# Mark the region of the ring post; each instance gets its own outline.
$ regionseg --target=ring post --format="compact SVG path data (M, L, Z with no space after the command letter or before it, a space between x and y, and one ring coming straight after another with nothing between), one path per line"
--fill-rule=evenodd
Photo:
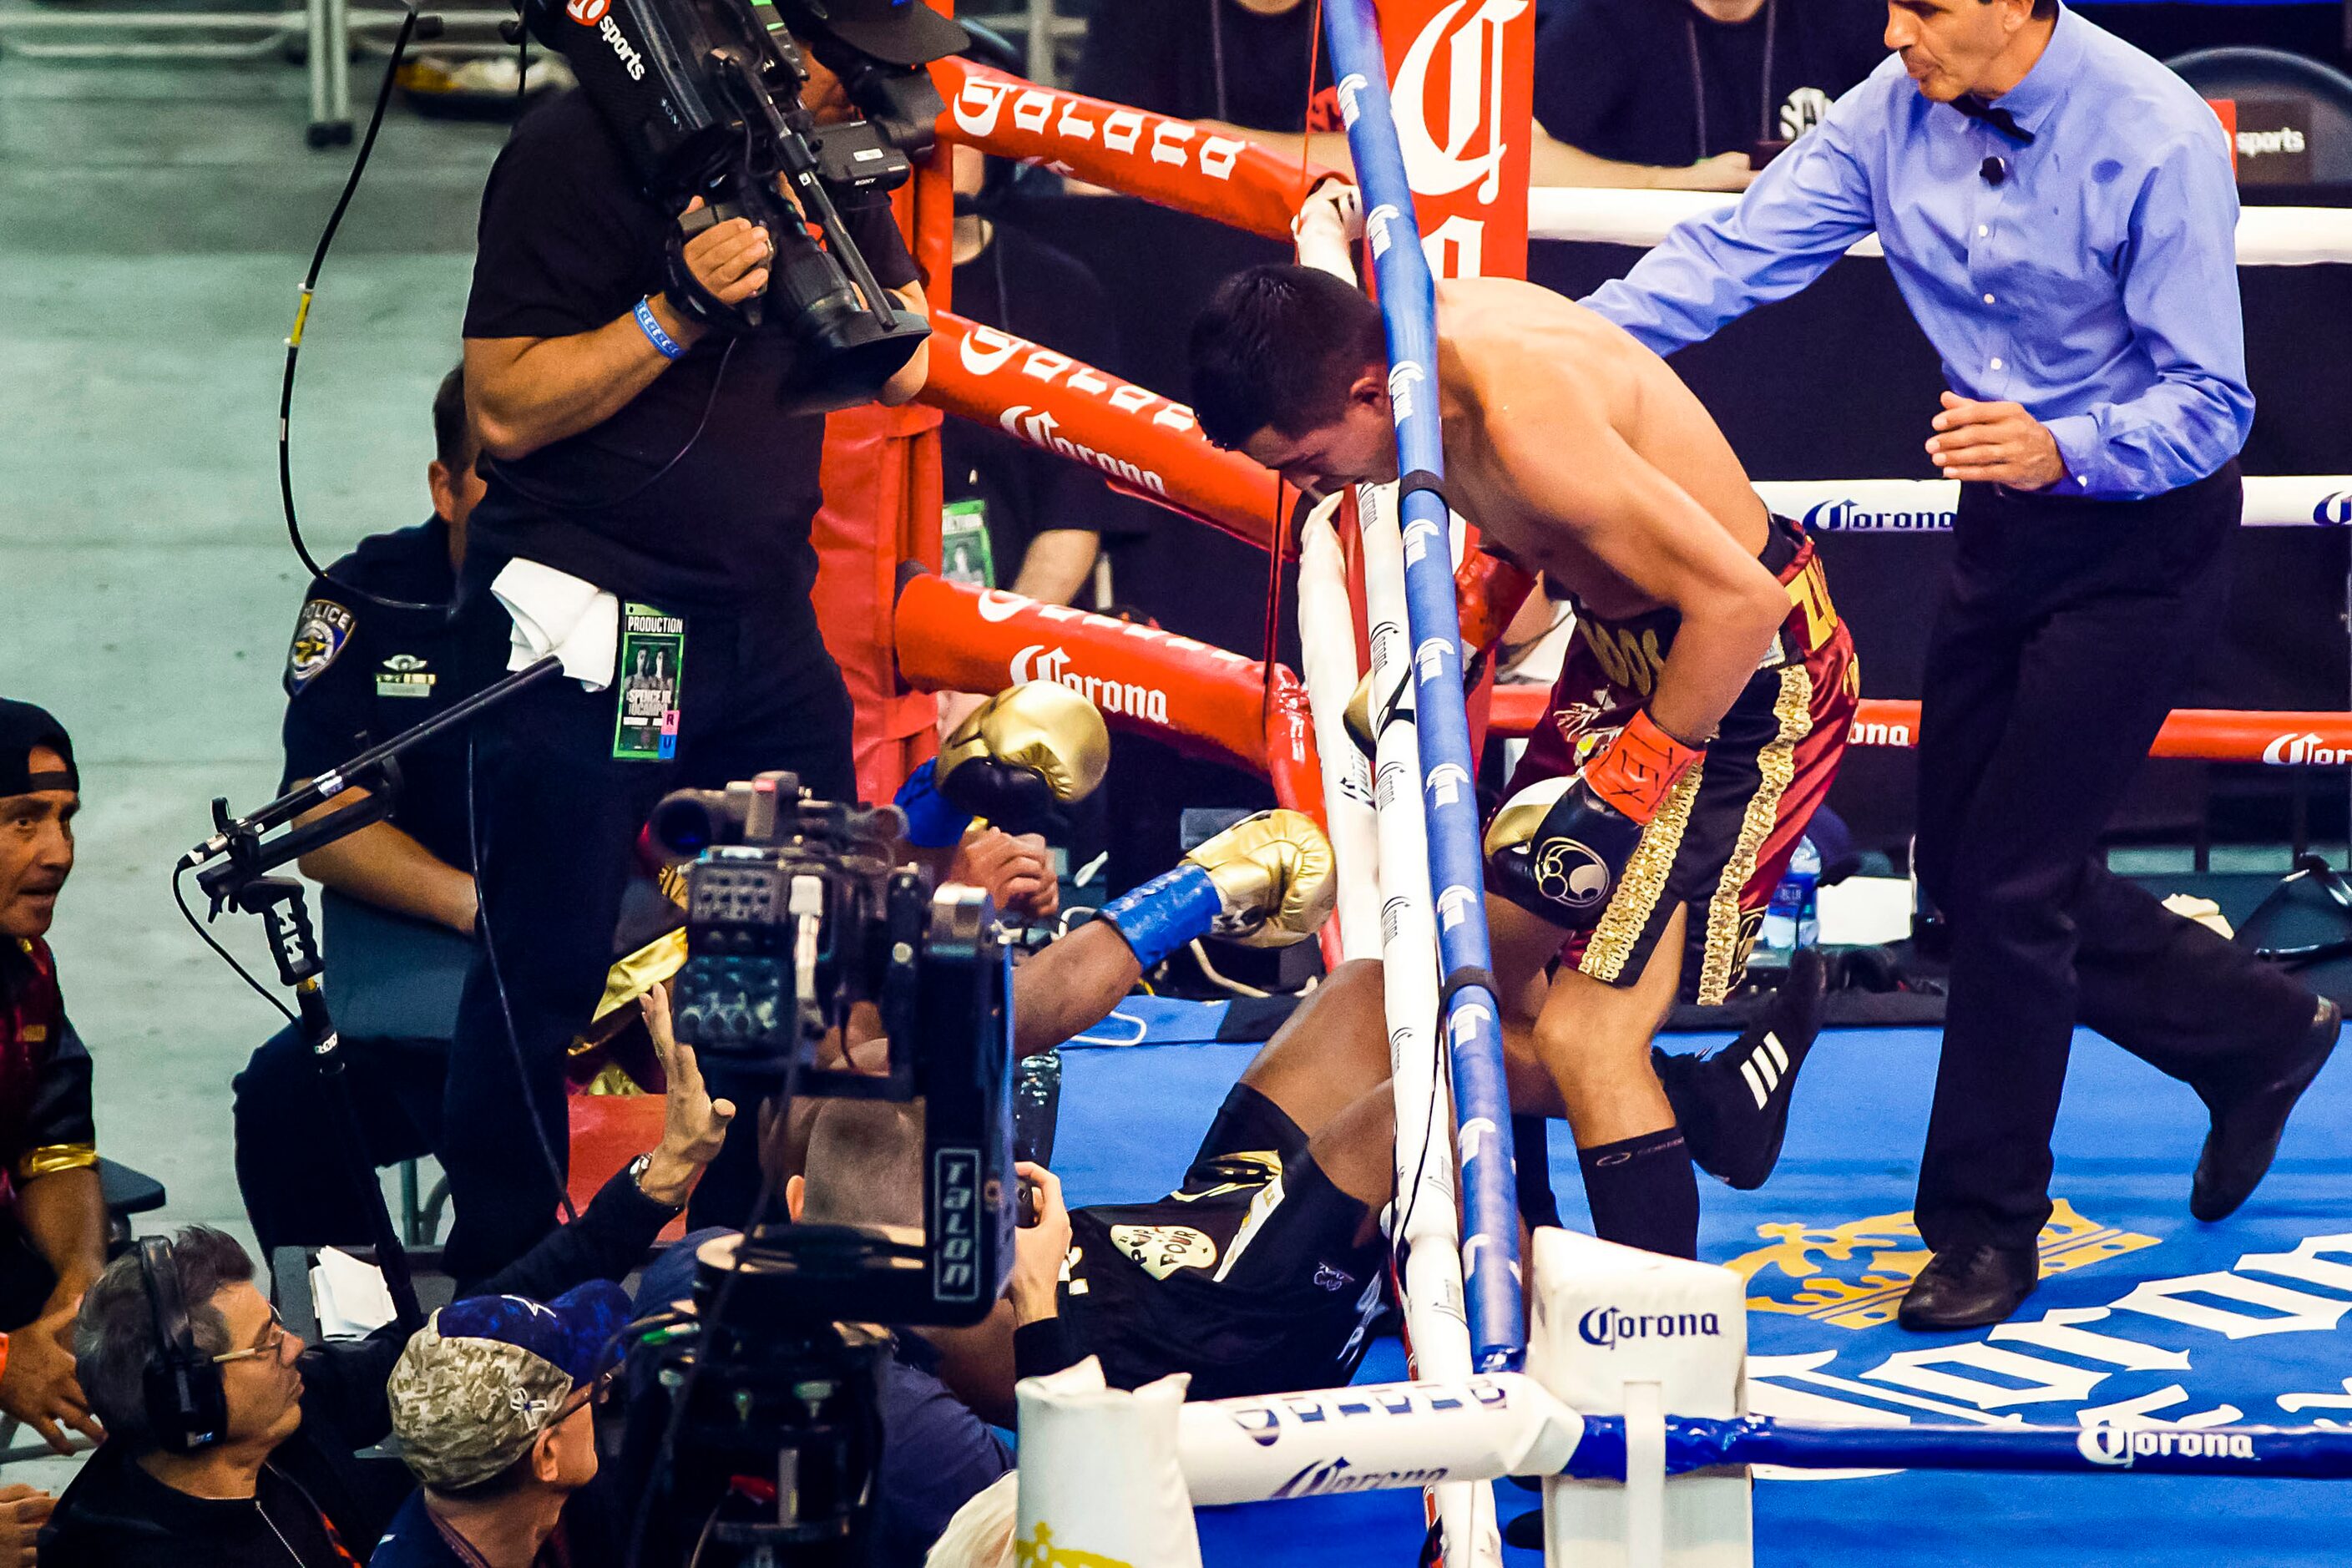
M1548 1478L1544 1489L1546 1561L1591 1568L1750 1568L1752 1549L1748 1477L1742 1468L1668 1477L1666 1416L1729 1419L1744 1413L1745 1282L1730 1269L1639 1251L1580 1234L1549 1227L1537 1231L1532 1244L1534 1320L1528 1354L1528 1373L1564 1405L1588 1416L1622 1416L1625 1483Z
M1464 1187L1464 1268L1473 1352L1479 1371L1516 1369L1524 1357L1513 1148L1497 1001L1490 987L1491 956L1483 903L1483 864L1449 536L1450 510L1436 490L1411 482L1419 474L1442 483L1444 455L1437 405L1434 293L1392 116L1372 0L1328 0L1323 13L1343 117L1368 210L1367 227L1386 326L1401 474L1408 478L1400 506L1431 875L1439 918L1439 947Z
M1020 1381L1015 1389L1021 1442L1014 1557L1023 1563L1121 1564L1125 1568L1200 1568L1202 1559L1179 1452L1179 1421L1189 1377L1176 1373L1130 1392L1107 1386L1098 1361L1090 1356L1055 1373Z

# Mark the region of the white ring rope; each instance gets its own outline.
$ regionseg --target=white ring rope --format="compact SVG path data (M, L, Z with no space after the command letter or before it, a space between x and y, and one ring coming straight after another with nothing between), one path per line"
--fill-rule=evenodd
M1731 205L1739 198L1732 194L1570 187L1539 187L1529 190L1529 238L1654 247L1679 222ZM2240 266L2298 266L2352 262L2352 208L2253 205L2242 210L2236 232ZM1874 235L1855 245L1848 254L1874 257L1884 254Z
M1951 528L1958 496L1958 481L1893 479L1822 479L1758 482L1754 488L1776 513L1795 519L1812 531L1935 531ZM2352 475L2250 476L2244 479L2243 525L2251 527L2343 526L2352 523Z

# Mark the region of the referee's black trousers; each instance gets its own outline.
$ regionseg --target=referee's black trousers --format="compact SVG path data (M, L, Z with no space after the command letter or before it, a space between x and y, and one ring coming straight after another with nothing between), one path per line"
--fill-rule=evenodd
M1938 1251L1981 1244L2030 1248L2050 1214L2051 1140L2075 1025L2089 1026L2173 1078L2221 1092L2272 1054L2291 1048L2312 1021L2316 1000L2303 986L2105 868L2099 839L2158 730L2218 632L2228 591L2228 549L2241 521L2242 484L2234 461L2207 479L2158 497L2120 503L2050 498L1964 484L1955 528L1956 558L1930 637L1923 684L1916 851L1919 879L1949 923L1953 947L1947 1022L1915 1213L1923 1239Z
M453 1216L444 1263L460 1281L484 1278L520 1256L555 1223L559 1190L549 1165L569 1171L565 1055L603 995L621 902L641 829L661 795L679 787L716 788L771 769L790 769L823 798L855 800L850 702L839 671L821 643L805 595L782 595L762 607L728 614L687 612L679 742L673 762L615 761L616 689L588 692L569 677L542 680L495 709L474 726L472 769L484 933L463 994L450 1053L440 1152L450 1184ZM755 1106L716 1070L707 1073L714 1096L736 1099L740 1114L724 1152L697 1187L690 1222L740 1224L757 1186ZM487 591L501 560L467 561L459 597L468 654L487 680L500 673L511 621Z

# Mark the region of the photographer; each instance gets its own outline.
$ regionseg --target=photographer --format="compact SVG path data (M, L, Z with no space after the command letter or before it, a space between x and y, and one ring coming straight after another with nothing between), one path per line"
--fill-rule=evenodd
M389 1430L384 1378L409 1336L396 1322L356 1344L305 1349L254 1284L254 1264L240 1244L217 1231L196 1226L114 1260L86 1295L74 1332L79 1373L108 1437L61 1497L39 1548L45 1568L243 1568L257 1563L351 1568L383 1528L387 1508L352 1458ZM665 1131L656 1149L610 1179L583 1213L489 1282L488 1290L544 1300L591 1279L615 1280L638 1265L719 1146L732 1109L705 1094L691 1049L664 1046L669 1078ZM166 1270L184 1307L190 1350L218 1374L223 1421L211 1442L178 1443L147 1397L147 1375L165 1356L147 1270ZM648 1029L666 1043L669 1033L648 1001Z
M567 676L525 690L476 732L472 759L486 942L460 1003L445 1112L443 1153L457 1208L446 1261L461 1279L478 1277L519 1254L551 1223L563 1155L562 1054L596 1004L632 847L651 807L667 791L789 768L821 796L854 799L850 702L811 605L824 417L784 411L779 388L808 366L781 296L766 295L775 246L766 230L733 217L671 244L686 214L649 197L620 134L585 93L572 92L524 119L497 162L486 188L465 331L468 402L486 450L487 491L473 515L458 614L486 675L553 647L567 656ZM852 117L847 92L817 56L917 66L963 47L962 30L921 4L844 0L826 8L784 5L811 76L801 100L821 126ZM880 284L920 319L925 294L885 200L842 205L843 224ZM697 1218L740 1217L749 1182L711 1182L698 1196ZM928 355L919 348L879 394L901 404L922 384ZM758 298L772 319L758 331L711 325Z

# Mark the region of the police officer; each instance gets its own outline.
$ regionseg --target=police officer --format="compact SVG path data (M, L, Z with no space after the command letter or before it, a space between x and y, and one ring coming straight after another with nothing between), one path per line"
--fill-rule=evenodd
M341 921L331 900L326 918L337 1009L345 1021L345 1070L375 1165L429 1152L439 1134L450 1017L406 973L441 940L452 969L467 960L476 916L461 736L423 742L401 755L401 783L389 816L303 857L299 868L335 895L422 926ZM432 407L436 455L426 469L434 513L419 525L370 537L311 584L299 614L285 675L284 789L295 788L360 752L430 719L466 694L457 636L448 621L470 513L482 493L461 365L441 380ZM239 1184L261 1248L371 1240L370 1216L346 1174L349 1153L336 1145L338 1122L321 1100L315 1065L299 1027L290 1025L257 1050L235 1082L235 1153ZM385 1004L366 1008L372 1025L351 1026L355 1001L381 994ZM355 803L368 792L350 788L313 817Z
M1874 229L1916 321L1939 351L1951 388L1922 420L1928 456L1959 488L1954 567L1936 617L1923 679L1916 871L1951 925L1953 951L1944 1042L1915 1214L1933 1256L1905 1297L1898 1321L1918 1331L1975 1327L2008 1317L2037 1286L2037 1238L2050 1214L2051 1141L2075 1025L2089 1026L2197 1091L2212 1118L2188 1206L2207 1222L2234 1211L2266 1173L2289 1111L2336 1047L2338 1010L2107 869L2098 849L2104 827L2218 623L2227 593L2227 552L2242 513L2238 453L2252 424L2233 249L2238 205L2226 142L2210 109L2166 68L2053 0L1897 0L1887 10L1887 59L1726 211L1688 224L1586 303L1660 353L1705 337L1750 307L1793 293Z
M488 181L465 328L468 399L488 458L460 590L460 618L490 671L551 645L567 655L566 677L535 685L475 727L473 785L479 819L485 944L461 999L445 1109L444 1153L457 1210L445 1257L453 1274L475 1278L518 1255L552 1222L564 1156L563 1052L600 997L617 907L641 825L663 793L788 768L821 797L854 798L850 703L810 603L824 418L783 412L777 388L801 362L792 336L702 324L767 289L772 242L740 217L709 225L682 245L683 279L664 263L679 216L646 196L618 133L583 93L555 99L519 125ZM963 48L963 31L922 4L837 0L827 7L785 6L797 37L912 67ZM843 207L844 223L880 284L919 316L926 309L918 271L884 203ZM853 112L839 79L804 47L812 76L802 100L822 123ZM732 1149L697 1194L698 1223L746 1197ZM921 385L928 356L919 350L880 395L902 403Z

